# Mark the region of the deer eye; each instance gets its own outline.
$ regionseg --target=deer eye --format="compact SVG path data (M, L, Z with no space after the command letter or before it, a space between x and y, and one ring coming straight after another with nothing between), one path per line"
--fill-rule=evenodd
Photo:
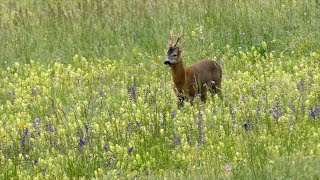
M177 57L177 54L174 54L171 56L176 57Z

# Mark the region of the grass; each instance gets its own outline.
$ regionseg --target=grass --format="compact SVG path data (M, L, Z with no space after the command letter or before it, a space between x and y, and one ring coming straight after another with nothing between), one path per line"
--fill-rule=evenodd
M0 143L0 179L35 179L79 178L91 179L124 178L239 179L316 179L320 178L319 155L320 106L319 65L319 11L317 1L223 1L168 1L150 2L138 0L126 1L78 1L24 0L14 1L8 0L0 3L0 50L2 54L0 62ZM223 66L222 90L224 94L223 102L216 97L204 104L197 101L193 106L187 103L183 109L178 110L172 88L170 70L164 67L165 43L171 29L175 32L183 31L187 40L183 54L186 64L190 64L201 58L220 57L219 63Z

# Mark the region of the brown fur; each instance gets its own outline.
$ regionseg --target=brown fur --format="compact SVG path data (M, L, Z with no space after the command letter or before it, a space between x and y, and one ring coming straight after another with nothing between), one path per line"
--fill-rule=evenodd
M170 33L170 40L168 41L169 47L167 54L167 57L164 63L171 67L172 77L174 85L176 95L179 99L179 106L180 108L183 104L184 99L189 99L191 103L198 94L203 102L206 101L206 93L208 89L212 94L216 93L222 98L221 90L222 70L219 64L212 60L203 60L196 63L188 67L184 67L181 55L182 49L182 45L176 46L177 43L181 36L181 34L174 46L172 48L172 33Z

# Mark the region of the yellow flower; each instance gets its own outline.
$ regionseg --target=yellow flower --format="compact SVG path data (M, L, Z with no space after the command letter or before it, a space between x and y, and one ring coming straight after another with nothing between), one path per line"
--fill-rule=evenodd
M2 138L6 138L7 135L6 132L2 131L4 132L1 132L1 136Z
M21 122L18 124L18 128L20 129L24 129L25 128L25 124Z

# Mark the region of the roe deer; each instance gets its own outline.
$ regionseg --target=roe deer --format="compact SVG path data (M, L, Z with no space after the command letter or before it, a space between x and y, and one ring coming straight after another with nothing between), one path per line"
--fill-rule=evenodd
M221 99L222 97L221 90L222 70L220 65L216 62L212 60L203 60L196 63L188 67L184 68L184 67L181 55L184 41L179 45L177 45L179 41L182 36L181 32L174 45L172 43L172 37L173 35L171 30L170 34L170 38L167 42L167 46L168 50L164 64L171 67L172 74L172 78L174 83L175 93L179 100L178 105L179 108L183 106L183 101L188 98L191 103L196 96L200 95L201 101L206 102L206 91L209 90L212 94L217 93Z

